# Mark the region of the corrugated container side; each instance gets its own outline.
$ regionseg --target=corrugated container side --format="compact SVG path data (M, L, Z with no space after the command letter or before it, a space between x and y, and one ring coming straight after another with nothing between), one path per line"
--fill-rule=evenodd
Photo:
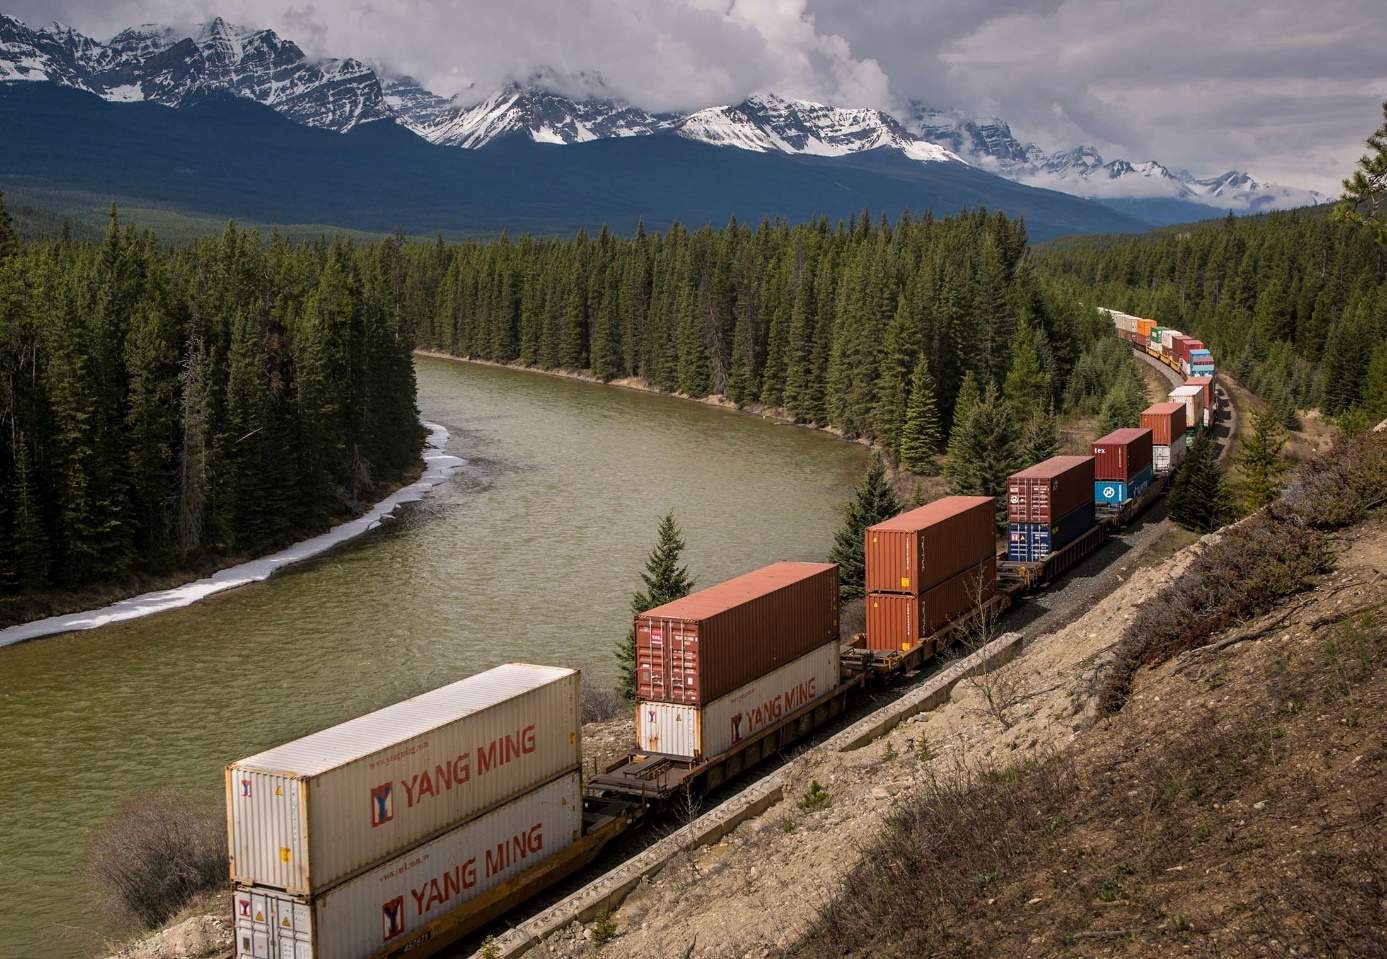
M1166 329L1161 336L1161 345L1164 352L1170 354L1173 349L1173 341L1175 337L1184 337L1180 331L1172 329Z
M227 766L226 781L232 881L278 888L295 895L313 895L372 865L581 765L580 675L576 670L508 664Z
M1152 464L1152 433L1150 429L1125 428L1117 430L1093 442L1091 451L1095 458L1095 481L1118 480L1130 480Z
M634 618L637 643L637 697L642 700L696 704L712 701L838 637L839 568L834 564L808 563L778 563L670 603Z
M1139 496L1150 486L1154 479L1154 467L1149 465L1135 477L1127 481L1111 480L1100 480L1095 482L1095 501L1111 505L1120 505Z
M831 693L838 686L840 667L840 645L835 640L709 704L699 705L644 701L637 704L637 743L640 750L695 759L714 757L799 709Z
M1150 332L1156 325L1154 320L1150 319L1145 319L1139 318L1137 321L1137 331L1142 340L1149 339Z
M868 529L865 534L865 582L867 592L895 592L916 594L930 588L971 567L996 551L995 497L950 496L902 514Z
M1085 502L1092 503L1092 488L1095 477L1093 456L1056 456L1009 477L1007 488L1008 524L1049 522L1053 517L1066 515Z
M1213 375L1202 375L1187 377L1186 386L1196 386L1200 388L1203 402L1204 409L1210 409L1212 405Z
M867 647L874 650L895 651L908 651L935 632L994 596L996 591L996 554L983 562L918 595L894 593L869 593L866 599Z
M1091 492L1088 501L1054 523L1032 523L1011 525L1008 532L1008 560L1012 562L1039 562L1067 546L1093 526L1096 520L1094 501Z
M265 887L240 886L232 893L236 959L364 959L392 946L402 946L434 920L524 872L575 843L582 828L581 775L572 773L538 788L501 807L383 863L356 878L308 900Z
M1170 445L1174 436L1183 436L1185 429L1185 405L1179 402L1168 402L1153 405L1141 413L1140 428L1152 430L1152 445Z
M1183 463L1187 448L1186 434L1182 432L1168 445L1153 445L1154 473L1163 475L1176 469Z
M1186 406L1186 432L1198 429L1200 424L1204 423L1204 414L1203 389L1199 387L1186 385L1175 389L1169 395L1169 399L1173 402L1180 402Z

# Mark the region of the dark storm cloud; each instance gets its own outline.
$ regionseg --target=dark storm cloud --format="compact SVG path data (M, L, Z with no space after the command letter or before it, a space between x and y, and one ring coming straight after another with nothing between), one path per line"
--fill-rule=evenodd
M12 0L10 11L36 25L58 18L102 39L129 24L150 21L189 24L218 15L250 26L271 26L315 55L355 56L415 75L439 92L477 98L506 78L523 77L541 65L562 74L600 74L611 91L650 109L681 109L732 102L760 89L847 105L901 108L908 99L1006 118L1018 136L1052 150L1090 142L1111 158L1154 159L1204 175L1244 167L1258 176L1334 192L1380 118L1380 102L1387 94L1387 34L1380 0L1332 0L1320 3L1237 0L854 0L315 0L309 3L250 0Z

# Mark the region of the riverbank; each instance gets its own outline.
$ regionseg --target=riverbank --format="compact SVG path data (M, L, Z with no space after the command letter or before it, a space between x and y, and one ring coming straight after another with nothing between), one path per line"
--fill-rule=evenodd
M445 452L450 433L438 424L423 423L430 432L422 451L423 470L418 479L396 490L356 518L333 527L326 532L269 555L230 566L192 582L138 595L95 609L46 617L0 630L0 647L46 636L98 627L187 606L224 591L264 580L285 567L315 557L376 527L401 504L418 501L430 490L440 484L466 461Z
M550 369L519 363L501 363L416 348L415 355L470 364L532 373L559 378L637 391L752 415L779 425L791 426L825 434L846 442L872 448L872 444L864 437L851 438L838 428L806 422L783 408L768 407L760 404L738 404L719 393L696 398L683 393L665 391L638 377L626 377L604 380L584 371L561 369Z

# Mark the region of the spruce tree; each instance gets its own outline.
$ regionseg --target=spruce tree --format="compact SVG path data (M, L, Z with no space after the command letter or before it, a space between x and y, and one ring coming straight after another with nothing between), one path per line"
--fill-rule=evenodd
M1095 433L1095 437L1102 437L1117 429L1132 428L1139 425L1141 412L1146 408L1147 402L1143 388L1135 373L1122 375L1106 395L1100 413Z
M1057 417L1052 407L1048 405L1035 410L1026 421L1019 440L1019 460L1023 468L1036 464L1059 454L1062 446Z
M1242 445L1237 457L1242 473L1240 489L1245 509L1249 512L1259 509L1276 499L1281 490L1280 478L1288 468L1282 454L1287 434L1276 409L1267 404L1254 414L1254 432Z
M657 544L648 556L645 569L640 576L645 588L632 594L631 613L635 616L685 596L693 589L694 582L686 566L681 566L680 561L685 544L672 508L660 522L657 529ZM635 700L637 690L635 629L631 629L616 651L618 663L618 691L629 700Z
M1387 418L1387 341L1378 344L1370 361L1364 383L1362 403L1362 410L1374 425Z
M1051 377L1043 369L1035 348L1035 335L1027 324L1021 324L1017 329L1012 349L1012 364L1005 381L1004 392L1006 399L1014 405L1022 418L1029 418L1034 411L1044 409L1052 395Z
M11 217L4 204L3 191L0 191L0 265L19 252L19 244L13 228Z
M989 385L981 400L972 410L967 420L956 432L950 447L950 457L945 473L954 480L950 491L956 495L984 495L998 497L999 518L1003 519L1007 478L1021 466L1018 444L1019 432L1012 407L1003 401L994 386Z
M1384 198L1387 198L1387 100L1383 104L1384 123L1365 141L1371 152L1362 156L1358 162L1358 169L1348 178L1343 181L1344 193L1335 212L1336 216L1349 222L1372 227L1379 244L1387 247L1387 214L1383 208Z
M900 462L904 468L921 475L936 475L939 471L938 455L941 439L939 420L935 399L934 386L927 359L922 355L917 362L912 376L911 387L899 449Z
M886 476L885 463L880 455L872 453L867 473L857 490L855 497L845 508L844 522L836 534L828 559L839 566L840 590L841 598L845 601L863 597L865 593L865 532L869 527L901 513L901 504Z
M1184 464L1177 474L1168 502L1168 513L1171 519L1183 527L1199 533L1208 533L1218 529L1232 517L1231 499L1227 490L1225 472L1219 463L1217 449L1204 433L1200 432L1190 447Z

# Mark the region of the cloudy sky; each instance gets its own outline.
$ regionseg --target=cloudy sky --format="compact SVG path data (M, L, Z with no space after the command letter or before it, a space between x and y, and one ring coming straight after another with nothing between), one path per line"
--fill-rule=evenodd
M761 89L843 105L899 109L912 98L943 108L1004 117L1018 137L1052 150L1093 143L1106 158L1152 159L1205 176L1237 167L1265 179L1334 193L1362 150L1365 137L1382 121L1381 103L1387 96L1387 18L1379 0L834 0L288 0L0 0L0 7L37 27L56 18L104 41L123 26L150 21L187 25L217 15L248 26L273 28L314 55L356 56L417 77L437 93L482 96L507 77L523 77L542 65L564 74L596 71L616 94L649 109L688 109L735 101Z

